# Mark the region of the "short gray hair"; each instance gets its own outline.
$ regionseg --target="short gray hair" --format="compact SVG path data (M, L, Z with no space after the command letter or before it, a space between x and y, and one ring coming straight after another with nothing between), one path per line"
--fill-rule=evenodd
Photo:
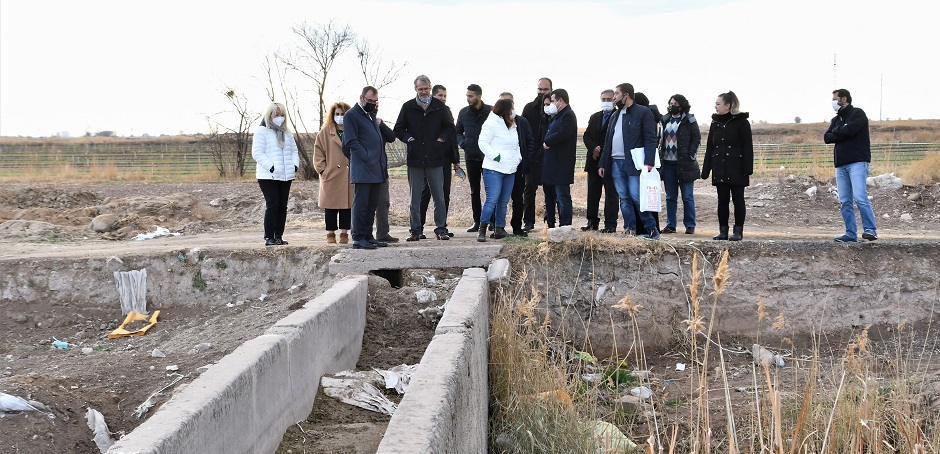
M427 76L422 74L422 75L417 76L415 80L414 81L414 85L416 87L420 81L428 84L430 87L431 83L430 80Z

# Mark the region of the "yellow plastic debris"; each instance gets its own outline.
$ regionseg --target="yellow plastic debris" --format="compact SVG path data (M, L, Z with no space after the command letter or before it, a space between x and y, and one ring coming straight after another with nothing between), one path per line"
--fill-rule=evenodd
M588 424L594 424L593 431L598 444L597 453L631 453L635 451L637 446L634 442L627 437L613 424L603 421L598 420Z
M130 336L139 336L144 334L157 323L157 319L160 312L161 311L157 310L150 316L143 314L139 314L133 311L129 312L120 326L112 332L108 334L107 338L114 338ZM149 324L135 331L129 331L124 327L128 324L135 321L148 321Z

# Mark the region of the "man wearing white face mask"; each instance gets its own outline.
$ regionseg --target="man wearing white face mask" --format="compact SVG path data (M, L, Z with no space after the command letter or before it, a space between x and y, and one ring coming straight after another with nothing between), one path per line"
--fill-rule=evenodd
M836 168L836 179L842 214L846 229L842 236L835 238L836 242L851 243L858 242L857 233L857 224L854 205L858 207L863 227L862 238L871 241L877 240L875 217L868 197L866 184L871 160L870 139L867 116L863 110L853 106L850 92L844 88L832 91L832 106L837 112L824 136L825 143L834 145L834 164Z
M605 225L601 233L615 233L619 207L619 199L612 179L601 178L598 174L597 169L606 136L607 124L614 111L614 105L613 101L614 93L613 89L606 89L600 94L601 110L591 116L583 135L583 141L587 150L584 169L587 174L587 223L581 229L582 231L599 230L599 204L602 190L605 196L604 207L604 215Z

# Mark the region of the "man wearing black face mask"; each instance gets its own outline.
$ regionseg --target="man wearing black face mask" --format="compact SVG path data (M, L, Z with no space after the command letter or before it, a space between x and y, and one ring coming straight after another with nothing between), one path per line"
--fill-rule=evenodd
M523 230L528 231L534 229L535 211L537 190L541 184L542 164L544 152L541 146L548 127L543 124L543 100L552 92L552 80L546 77L538 80L537 88L538 94L534 100L524 106L522 115L528 122L532 129L533 138L538 146L532 155L525 178L525 188L523 196L524 203Z
M372 232L376 214L380 201L383 183L387 186L388 179L385 143L393 142L395 138L393 131L374 115L378 101L378 92L373 86L366 86L362 91L359 102L344 115L343 153L350 159L350 180L354 187L352 214L352 243L354 249L375 249L388 243L376 240Z

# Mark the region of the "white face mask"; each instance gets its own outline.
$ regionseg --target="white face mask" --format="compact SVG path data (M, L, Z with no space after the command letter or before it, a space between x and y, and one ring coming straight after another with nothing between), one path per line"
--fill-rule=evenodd
M558 108L554 104L550 104L550 105L544 107L544 112L548 115L554 115L558 113Z
M601 106L602 111L607 112L612 111L613 109L613 102L603 102L602 101Z
M841 106L839 104L840 101L838 100L832 100L832 106L835 111L839 111Z
M276 117L275 116L272 120L274 124L278 127L280 127L284 124L285 118L286 117L280 116Z
M343 125L344 117L345 116L336 115L335 117L334 115L334 120L337 125Z

